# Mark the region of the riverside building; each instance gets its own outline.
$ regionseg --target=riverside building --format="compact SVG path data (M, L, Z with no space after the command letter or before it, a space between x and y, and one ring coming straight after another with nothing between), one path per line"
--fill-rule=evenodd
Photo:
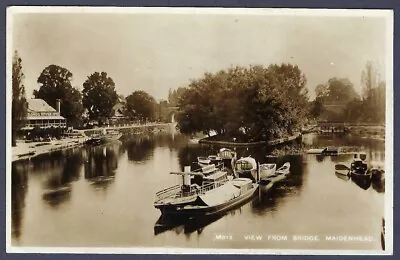
M55 128L64 129L67 127L66 123L66 119L60 115L60 101L58 100L56 104L56 109L47 104L44 100L40 99L27 99L28 105L27 115L24 126L21 130L26 131L30 131L34 129L49 129L49 128L53 129Z

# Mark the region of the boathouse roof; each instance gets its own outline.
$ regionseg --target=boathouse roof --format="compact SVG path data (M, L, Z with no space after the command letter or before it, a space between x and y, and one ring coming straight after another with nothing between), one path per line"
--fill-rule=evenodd
M65 118L61 116L59 112L55 109L49 105L42 99L27 99L28 107L28 114L26 118L26 119L31 120L65 120Z

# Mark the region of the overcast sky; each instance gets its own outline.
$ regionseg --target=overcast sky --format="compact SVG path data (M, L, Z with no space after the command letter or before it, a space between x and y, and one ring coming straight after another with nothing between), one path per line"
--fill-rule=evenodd
M361 91L360 81L361 73L368 59L376 63L384 79L386 62L386 34L385 19L377 17L271 16L228 14L221 15L211 14L103 14L68 13L64 14L36 14L14 14L12 37L12 49L18 51L22 59L27 95L32 96L33 90L38 88L37 79L43 69L50 64L55 64L69 69L73 75L73 85L81 89L86 77L96 71L104 71L115 80L117 92L126 96L136 90L145 90L158 99L167 98L168 89L187 85L191 79L201 77L206 71L213 72L236 65L247 66L251 64L268 65L272 63L288 63L297 64L306 75L310 97L314 98L316 85L327 82L330 77L346 77L352 81L357 92Z

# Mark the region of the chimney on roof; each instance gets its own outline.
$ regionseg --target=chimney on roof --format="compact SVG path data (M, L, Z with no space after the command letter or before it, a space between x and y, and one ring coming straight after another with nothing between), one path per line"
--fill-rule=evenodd
M61 112L60 109L60 99L57 99L56 102L56 110L59 114Z

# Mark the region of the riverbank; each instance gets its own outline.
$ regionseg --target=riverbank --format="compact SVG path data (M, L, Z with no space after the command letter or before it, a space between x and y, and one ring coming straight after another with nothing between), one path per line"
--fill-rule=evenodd
M59 140L54 140L47 142L34 142L26 143L18 142L16 147L12 147L12 162L20 160L24 160L32 158L42 154L50 153L55 151L62 150L79 146L84 144L88 137L83 137L81 138L66 138Z
M82 137L76 138L65 138L58 140L53 140L46 142L31 142L27 143L23 142L17 142L17 146L12 148L12 162L16 161L29 159L37 156L43 154L50 153L55 151L67 149L79 146L84 145L87 140L94 134L101 134L105 130L113 130L120 131L123 135L134 134L145 134L156 133L164 131L169 131L173 125L169 123L148 123L150 124L136 125L130 125L114 126L91 129L75 130L82 133Z
M263 145L270 146L274 146L291 142L301 137L302 135L301 133L297 133L297 134L290 136L276 139L268 141L246 142L236 142L236 140L229 141L227 140L219 140L224 138L223 137L217 136L218 135L204 138L199 140L200 145L201 144L214 144L226 146L259 146Z
M112 130L121 132L123 135L136 134L146 134L155 133L163 131L170 131L173 126L174 128L174 124L170 123L150 123L146 124L125 125L115 126L109 126L90 129L78 130L80 131L85 135L90 137L90 136L103 133L104 130L108 131L112 131Z

